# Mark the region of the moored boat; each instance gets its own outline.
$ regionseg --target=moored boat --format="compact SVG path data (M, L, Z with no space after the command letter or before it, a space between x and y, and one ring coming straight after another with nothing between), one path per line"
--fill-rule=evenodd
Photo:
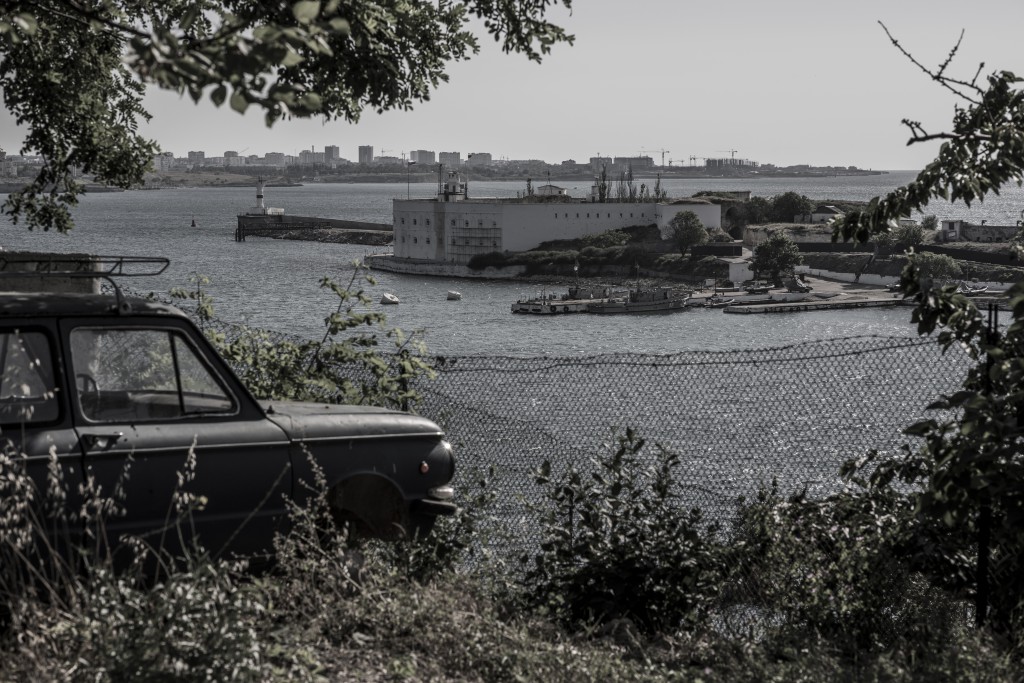
M956 293L962 294L966 296L976 296L987 292L988 287L984 285L975 285L961 281L956 289Z
M677 311L686 309L690 298L689 293L681 294L668 287L662 287L643 289L639 287L629 291L628 296L616 298L601 302L595 302L588 305L587 312L601 314L638 313L652 313Z
M743 290L749 295L761 295L768 294L771 289L770 284L760 281L752 281L744 283Z
M588 312L588 308L591 304L605 302L613 299L627 296L628 292L624 290L614 290L609 287L582 287L575 285L569 288L566 294L559 296L543 292L537 297L526 299L522 299L512 304L510 312L517 313L548 315Z
M710 297L705 298L704 302L704 306L708 308L720 308L731 305L735 302L735 299L731 297L723 297L716 294Z

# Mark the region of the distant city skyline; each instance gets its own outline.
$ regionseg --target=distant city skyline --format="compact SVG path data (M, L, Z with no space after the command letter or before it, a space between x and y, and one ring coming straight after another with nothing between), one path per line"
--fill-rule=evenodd
M948 74L969 81L983 61L982 77L996 69L1024 73L1024 55L1019 48L1019 30L1024 24L1024 3L1019 0L978 0L969 6L950 0L863 0L857 4L806 0L691 2L676 0L636 0L626 8L617 0L576 0L571 14L558 9L550 16L577 37L575 46L558 45L540 66L520 56L502 54L493 41L482 36L480 56L448 66L449 81L411 111L365 112L359 124L318 120L285 120L268 130L256 110L243 115L151 87L144 101L154 120L140 125L140 132L179 157L192 150L264 155L273 152L296 156L302 151L338 145L342 157L356 162L360 145L373 146L375 157L425 149L440 152L489 152L494 158L539 159L556 164L569 158L581 163L594 156L650 156L686 166L690 157L739 157L776 165L855 166L866 169L917 169L935 157L940 142L907 146L908 131L900 119L920 121L929 131L948 130L957 100L893 47L878 23L879 19L923 65L934 68L944 60L963 29L966 35ZM0 115L0 146L10 154L20 154L24 134L6 109Z

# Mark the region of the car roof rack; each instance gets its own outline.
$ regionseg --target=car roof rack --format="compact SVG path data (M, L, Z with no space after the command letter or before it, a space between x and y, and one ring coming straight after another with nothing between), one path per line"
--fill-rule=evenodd
M33 277L90 278L101 279L109 283L114 290L117 313L128 313L131 308L113 277L134 277L155 276L161 274L169 267L170 261L165 257L107 256L83 254L68 254L0 253L0 278ZM34 270L18 270L17 266L24 268L25 264L34 264Z

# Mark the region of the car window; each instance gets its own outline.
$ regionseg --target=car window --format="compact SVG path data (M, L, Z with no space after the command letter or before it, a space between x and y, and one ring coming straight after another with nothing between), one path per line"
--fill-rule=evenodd
M99 421L122 421L176 419L193 415L232 412L236 403L197 354L185 335L176 330L161 329L86 328L82 326L71 331L71 352L77 397L83 414L87 419Z
M60 414L56 395L50 343L46 335L40 332L0 331L0 421L4 424L17 424L55 421Z

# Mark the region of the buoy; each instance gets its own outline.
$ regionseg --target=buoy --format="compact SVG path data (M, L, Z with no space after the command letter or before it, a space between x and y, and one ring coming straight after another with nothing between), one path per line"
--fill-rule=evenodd
M384 305L391 305L399 303L399 299L394 295L390 293L384 293L381 298L380 303Z

